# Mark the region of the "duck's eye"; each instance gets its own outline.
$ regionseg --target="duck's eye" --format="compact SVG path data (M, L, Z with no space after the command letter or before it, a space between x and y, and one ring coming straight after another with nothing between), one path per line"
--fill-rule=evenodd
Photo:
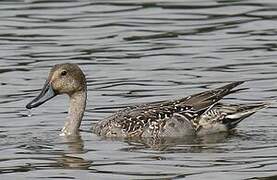
M67 70L66 72L65 70L61 72L61 76L65 76L67 74Z

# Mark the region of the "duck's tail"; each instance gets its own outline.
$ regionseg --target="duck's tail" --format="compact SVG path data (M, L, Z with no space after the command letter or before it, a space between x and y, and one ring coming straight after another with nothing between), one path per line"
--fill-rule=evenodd
M223 124L225 124L228 129L231 129L236 127L241 121L255 113L259 110L262 109L266 108L272 104L272 102L261 102L259 103L253 103L237 105L227 105L225 106L223 105L221 110L226 111L227 114L224 120L223 119Z

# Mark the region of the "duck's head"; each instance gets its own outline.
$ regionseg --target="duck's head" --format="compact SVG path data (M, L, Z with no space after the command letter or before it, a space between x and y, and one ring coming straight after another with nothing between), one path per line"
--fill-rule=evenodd
M29 103L26 106L27 109L29 109L37 107L59 94L66 94L70 96L77 92L84 91L86 90L86 79L84 74L80 68L75 64L65 63L67 64L58 64L54 66L51 70L43 88L42 89L39 95Z

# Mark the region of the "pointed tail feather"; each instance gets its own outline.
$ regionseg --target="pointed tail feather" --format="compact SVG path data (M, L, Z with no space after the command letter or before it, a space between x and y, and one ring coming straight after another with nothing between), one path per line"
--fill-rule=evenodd
M215 89L202 92L197 94L191 95L189 99L186 99L185 103L189 105L195 107L193 108L197 110L202 109L206 110L205 109L216 103L220 100L225 96L231 93L237 92L239 90L232 90L232 89L241 84L245 82L243 81L235 81L237 82L233 82L221 87Z
M229 94L235 93L241 91L249 89L250 88L241 88L237 89L231 90Z
M228 84L221 87L215 89L229 89L230 90L241 84L242 84L246 81L235 81L233 82L232 82Z
M220 90L224 91L222 93L223 96L225 96L229 94L237 92L241 90L248 89L246 88L237 89L233 90L233 89L238 86L244 83L246 81L234 81L236 82L232 82L226 85L215 89L216 90Z
M260 102L262 103L257 103L241 105L238 106L236 111L234 113L230 113L230 114L226 116L224 125L225 124L229 129L235 128L241 121L255 113L259 110L262 109L266 108L272 103L266 102Z

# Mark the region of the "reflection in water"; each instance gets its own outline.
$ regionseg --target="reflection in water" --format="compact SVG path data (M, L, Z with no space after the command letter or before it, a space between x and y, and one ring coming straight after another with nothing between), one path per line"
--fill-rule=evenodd
M235 131L231 132L228 132L230 133L225 132L214 134L208 134L204 136L190 136L179 138L168 138L162 137L152 138L154 137L148 138L126 138L128 139L113 138L111 139L113 140L118 140L123 141L127 143L137 149L138 148L142 149L149 148L153 150L162 151L169 151L179 145L183 145L187 147L186 151L192 153L201 152L202 148L203 147L208 146L212 147L213 144L221 143L225 142L228 137L234 135ZM126 150L128 151L131 149L127 148ZM202 149L205 151L206 148ZM107 138L105 139L110 139L112 138ZM120 149L123 150L125 149Z
M68 146L69 152L69 153L76 154L80 154L85 153L84 148L84 141L82 139L80 134L77 136L62 136L64 139L64 143Z
M70 156L65 155L57 159L57 163L61 166L60 167L67 169L88 169L91 165L92 164L88 161L86 161L82 158Z
M77 154L81 154L85 153L84 148L84 142L81 137L80 135L78 136L68 136L70 137L64 136L64 139L65 143L68 147L68 154L64 154L56 159L58 164L63 168L68 169L66 168L79 169L87 169L91 166L91 162L89 161L87 161L82 158L69 155L70 154Z
M110 140L98 137L88 131L92 124L118 110L129 105L177 98L216 87L221 83L240 80L247 80L243 88L251 88L233 96L229 96L226 101L258 101L264 99L277 99L276 92L277 67L276 28L276 4L274 0L237 1L213 0L197 2L192 0L182 1L175 0L167 1L148 0L144 1L133 0L129 1L60 1L30 0L28 1L0 1L0 122L0 168L1 180L28 179L151 179L155 178L204 179L272 179L276 178L277 160L277 136L276 105L260 112L242 123L233 134L224 134L187 139ZM26 116L25 104L38 93L52 64L66 62L78 63L86 73L88 84L88 106L82 126L81 137L75 138L58 137L58 128L63 126L67 99L59 96L45 107L33 110L31 118Z
M29 155L33 155L35 156L31 162L24 165L7 167L0 167L0 173L9 173L24 172L37 170L42 169L40 170L47 169L53 169L57 168L62 169L87 169L91 166L91 162L87 161L80 157L77 156L84 153L84 142L80 136L75 136L73 137L63 137L64 141L63 143L67 149L63 150L52 150L52 148L44 145L31 144L29 145L21 145L20 148L28 150L17 154ZM43 161L47 161L44 164ZM71 154L76 154L74 155ZM26 158L21 158L24 159ZM8 160L10 159L5 159Z

